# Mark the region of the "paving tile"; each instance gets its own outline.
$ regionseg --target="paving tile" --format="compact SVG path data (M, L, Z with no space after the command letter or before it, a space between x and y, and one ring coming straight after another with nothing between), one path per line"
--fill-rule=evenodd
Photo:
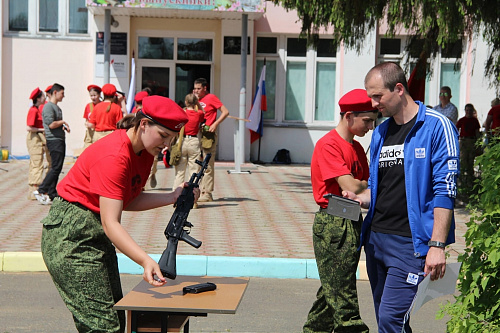
M226 171L234 169L234 163L226 162L216 162L214 202L199 203L199 208L191 211L189 220L194 226L190 234L204 243L197 250L185 243L180 243L177 254L186 255L309 259L315 258L312 243L312 225L317 206L313 200L310 179L310 169L308 165L257 165L246 163L242 165L241 170L251 170L250 174L230 174ZM50 207L41 205L36 201L27 200L28 160L12 160L0 164L0 224L0 252L40 252L41 225L39 221L46 216ZM144 212L123 212L122 221L125 228L148 254L161 254L166 246L167 242L163 233L173 212L174 208L170 206ZM449 246L450 262L456 261L458 254L463 253L465 246L463 236L469 216L465 208L456 209L457 234L457 243ZM163 193L170 192L174 177L174 170L165 168L160 163L157 175L158 187L147 191ZM67 158L64 165L62 177L67 173L74 163L73 159Z

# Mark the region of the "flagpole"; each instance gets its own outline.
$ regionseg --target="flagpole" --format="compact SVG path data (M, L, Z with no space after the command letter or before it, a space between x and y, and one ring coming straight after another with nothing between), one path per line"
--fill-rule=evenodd
M240 101L239 119L245 119L246 101L246 81L247 61L248 39L248 14L242 14L242 23L241 46L241 78ZM242 120L237 120L235 127L234 154L235 166L235 170L227 170L228 174L237 173L252 173L249 171L241 171L241 164L244 163L245 157L245 122Z

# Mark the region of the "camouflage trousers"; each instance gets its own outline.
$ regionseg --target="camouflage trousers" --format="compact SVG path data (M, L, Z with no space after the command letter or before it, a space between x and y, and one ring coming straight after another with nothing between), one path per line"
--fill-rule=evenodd
M75 325L79 332L125 332L125 312L113 310L113 305L123 297L115 248L104 233L99 216L90 211L56 197L47 217L42 220L43 226L41 245L43 258L55 285L67 307L72 312Z
M362 218L356 222L327 214L321 211L316 213L313 227L313 241L315 254L321 285L317 293L317 299L313 304L303 328L303 333L322 332L350 332L357 333L370 331L360 317L356 285L356 274L360 253L357 249L360 242L360 234Z

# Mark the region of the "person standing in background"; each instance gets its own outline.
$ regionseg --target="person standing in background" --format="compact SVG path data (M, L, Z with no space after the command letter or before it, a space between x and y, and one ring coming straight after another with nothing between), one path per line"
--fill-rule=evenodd
M229 114L228 110L219 99L217 96L208 92L207 87L207 80L203 78L195 79L193 93L198 97L200 105L203 107L205 114L205 124L208 128L206 131L209 136L213 138L209 148L208 145L202 144L202 152L204 157L206 154L211 153L212 157L209 162L209 165L201 182L200 188L202 193L198 202L206 202L213 201L214 179L215 172L214 168L215 164L215 156L217 149L218 139L217 130L219 126ZM220 110L221 114L219 118L217 118L217 111Z
M456 106L450 101L452 97L451 88L447 86L441 87L439 96L440 104L436 105L433 109L441 113L447 117L451 120L453 124L456 124L458 119L458 110Z
M92 84L87 87L91 101L91 102L86 105L83 116L85 120L85 125L86 131L84 139L84 149L86 149L92 142L95 130L88 126L88 121L92 112L97 104L101 102L100 93L101 95L101 87Z
M38 190L38 186L42 183L43 171L44 166L43 161L44 153L48 164L48 172L51 167L51 161L49 152L47 148L43 124L41 108L44 104L46 99L44 94L38 87L33 90L29 97L33 103L27 114L27 130L28 132L26 142L30 158L28 183L29 185L28 200L36 200L34 192Z
M41 185L33 193L36 198L40 203L45 205L50 204L57 195L56 187L63 166L66 150L65 135L65 131L70 133L70 128L68 123L64 121L62 111L58 105L64 98L64 87L58 83L54 83L50 91L51 95L50 101L44 107L42 113L45 136L47 141L47 147L50 153L52 164L50 171L46 175Z
M200 160L201 155L200 140L199 136L200 126L204 118L204 113L202 108L196 95L192 94L188 94L185 99L186 111L188 117L188 121L184 127L184 136L181 148L181 157L177 166L175 164L175 179L173 184L173 188L177 188L179 186L185 181L186 173L187 171L188 181L193 173L197 173L200 167L196 162L196 160Z
M93 137L93 143L97 141L101 138L111 133L117 129L116 123L123 118L123 112L119 105L114 102L116 93L116 87L112 84L105 84L102 88L102 92L104 97L104 101L96 105L93 112L91 114L87 126L95 130Z
M474 117L475 109L472 104L466 104L465 109L465 116L459 119L456 125L459 132L460 156L461 182L461 186L467 188L471 188L474 180L474 162L476 155L476 142L480 135L480 125L478 119Z
M131 112L131 113L135 113L140 110L142 109L142 103L144 98L149 96L149 95L147 91L140 91L135 95L134 100L135 104Z
M498 129L500 126L500 100L496 97L492 102L492 107L489 111L487 115L487 117L483 125L485 129L485 131L488 137L491 137L492 135L496 135L500 134Z

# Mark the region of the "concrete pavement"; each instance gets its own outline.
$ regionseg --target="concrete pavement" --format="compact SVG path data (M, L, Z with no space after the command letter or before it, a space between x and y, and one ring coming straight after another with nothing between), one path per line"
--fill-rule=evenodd
M319 281L315 279L272 279L251 277L242 301L235 314L210 314L206 317L191 317L190 322L190 333L202 332L265 333L289 333L302 332L302 328L319 286ZM71 333L76 332L70 312L66 308L55 288L48 273L40 272L18 273L0 272L0 333L47 333ZM441 303L454 300L450 295L431 301L411 316L413 333L446 332L446 319L436 320L436 315ZM361 281L357 283L361 316L372 332L376 332L377 328L370 289L368 281ZM121 278L124 293L126 294L141 281L141 276L122 274Z

